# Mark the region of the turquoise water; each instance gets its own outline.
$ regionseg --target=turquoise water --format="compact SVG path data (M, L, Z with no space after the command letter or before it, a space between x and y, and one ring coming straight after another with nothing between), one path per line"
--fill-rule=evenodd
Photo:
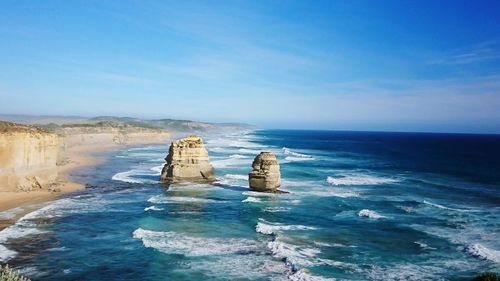
M20 219L16 224L0 232L0 259L7 261L35 280L467 280L481 271L500 271L500 157L500 136L333 132L317 131L257 131L224 135L205 136L212 164L216 169L218 181L214 185L201 184L163 185L157 182L167 151L167 145L129 148L108 154L106 164L75 171L72 177L89 185L86 190L50 203ZM257 193L248 190L246 178L254 156L263 150L276 152L281 164L283 188L291 193L276 195ZM9 216L9 212L0 214L0 218Z

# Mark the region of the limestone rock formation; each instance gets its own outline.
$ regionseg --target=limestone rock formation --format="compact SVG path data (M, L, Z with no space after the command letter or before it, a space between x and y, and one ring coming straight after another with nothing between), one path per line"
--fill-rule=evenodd
M0 191L28 191L40 189L44 186L54 181L57 177L56 164L58 156L58 135L49 133L38 128L0 121Z
M202 140L199 136L193 135L192 136L172 142L170 146L168 155L165 159L167 162L163 168L161 175L161 182L172 183L182 181L211 181L215 179L213 166L209 164L209 157Z
M249 184L250 188L256 191L265 192L279 192L278 189L281 184L281 179L279 162L278 162L274 153L270 152L262 152L256 156L252 164L253 170L249 174Z

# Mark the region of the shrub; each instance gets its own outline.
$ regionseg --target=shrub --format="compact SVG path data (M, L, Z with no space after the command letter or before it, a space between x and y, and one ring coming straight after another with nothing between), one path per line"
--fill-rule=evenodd
M20 275L18 271L13 271L8 265L2 266L0 264L0 281L29 281L31 280L27 278Z

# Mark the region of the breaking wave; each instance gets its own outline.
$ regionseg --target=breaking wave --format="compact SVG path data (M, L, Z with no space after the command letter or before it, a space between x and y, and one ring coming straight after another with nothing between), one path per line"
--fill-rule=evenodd
M490 249L480 244L474 244L468 245L465 247L465 251L471 255L480 259L491 261L496 263L500 262L500 251L496 250Z
M282 231L293 230L291 231L300 230L315 230L318 228L308 226L300 225L286 225L268 222L262 219L260 219L255 228L256 232L264 234L269 235L277 234L278 232Z
M248 175L232 174L226 174L224 177L228 179L241 180L248 180Z
M386 218L386 217L381 215L374 211L366 209L364 209L358 212L358 214L359 217L367 217L373 219Z
M261 203L262 201L261 199L254 197L250 197L252 196L245 198L247 199L242 200L242 202L249 203Z
M147 201L151 203L160 204L167 204L188 203L219 203L223 202L223 201L206 198L191 197L175 196L171 196L157 195L148 199Z
M133 233L133 238L142 240L143 245L148 248L152 248L168 254L182 254L186 256L206 256L247 253L258 250L259 246L256 241L247 239L231 238L217 238L197 237L186 235L187 234L168 231L166 232L146 230L138 227Z
M367 175L345 175L347 176L337 177L339 178L328 176L326 180L329 184L338 186L339 185L371 185L388 184L397 182L399 181L393 178L378 177Z
M146 211L161 211L165 209L154 206L150 206L148 207L147 207L143 210Z

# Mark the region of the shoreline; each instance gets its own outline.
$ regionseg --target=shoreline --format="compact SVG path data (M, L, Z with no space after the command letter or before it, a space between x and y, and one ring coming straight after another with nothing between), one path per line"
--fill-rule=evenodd
M74 170L79 168L99 165L105 161L104 157L100 156L99 154L129 147L143 145L154 145L167 144L170 140L166 142L155 142L133 143L122 145L115 144L97 145L81 145L70 148L63 152L65 162L61 165L56 167L58 176L55 182L55 187L59 191L42 190L26 192L20 191L0 191L0 214L4 214L0 218L0 231L12 225L25 215L42 207L46 204L57 199L66 194L78 191L85 189L85 183L77 182L70 179L69 173Z

